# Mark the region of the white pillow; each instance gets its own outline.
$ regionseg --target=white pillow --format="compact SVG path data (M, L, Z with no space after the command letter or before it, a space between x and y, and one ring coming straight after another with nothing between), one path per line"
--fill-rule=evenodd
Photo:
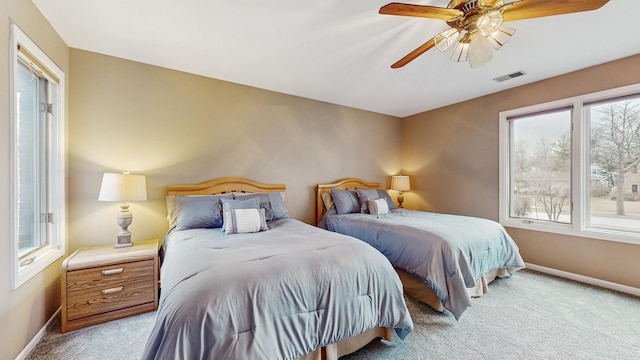
M240 209L224 210L223 213L225 228L225 234L252 233L268 230L265 217L265 211L264 207L259 209Z
M388 214L389 212L389 206L386 200L384 199L378 199L376 200L369 200L368 203L369 213L375 215L379 215Z
M166 196L167 214L167 220L169 224L169 228L171 228L175 226L177 221L177 214L175 196Z
M332 207L333 209L334 205L333 200L330 192L324 192L321 194L321 198L323 203L324 208L324 212L328 212Z

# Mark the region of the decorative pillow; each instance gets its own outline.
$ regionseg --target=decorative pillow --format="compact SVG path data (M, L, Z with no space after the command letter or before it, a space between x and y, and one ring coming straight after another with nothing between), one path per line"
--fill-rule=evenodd
M260 207L265 209L266 221L289 218L288 210L284 204L283 197L284 194L279 192L270 192L268 193L234 193L234 199L245 199L258 198L260 201Z
M207 195L203 196L174 196L175 208L175 225L177 230L183 230L197 228L217 228L222 227L223 223L222 211L221 209L220 200L226 198L231 198L231 195ZM167 204L169 213L168 217L172 215L169 202Z
M368 204L369 200L376 200L380 198L378 191L375 189L356 189L357 194L360 202L360 213L369 213Z
M355 190L347 190L331 189L331 194L337 213L340 214L355 213L360 212L360 202L358 198L357 194Z
M323 192L321 195L322 203L323 201L324 211L325 213L329 211L330 209L334 207L334 203L330 192Z
M388 214L389 212L389 207L387 201L384 199L378 199L374 200L369 200L368 203L368 209L369 213L375 215L379 215Z
M259 209L242 209L224 210L223 214L225 226L225 234L252 233L268 230L265 217L265 211L264 207Z
M385 199L387 202L390 210L395 209L396 207L392 199L386 190L378 189L377 191L380 199Z
M228 199L226 198L220 200L222 205L222 209L223 213L228 210L245 209L260 209L260 198L253 198L241 200ZM226 230L226 222L223 221L222 230Z

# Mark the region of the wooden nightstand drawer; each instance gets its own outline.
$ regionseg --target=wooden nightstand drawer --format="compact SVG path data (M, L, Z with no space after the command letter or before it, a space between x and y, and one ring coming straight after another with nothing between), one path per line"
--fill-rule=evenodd
M79 249L64 260L62 266L61 332L64 332L150 311L156 310L158 305L158 283L159 277L158 240L135 242L131 247L114 248L113 246L88 247Z
M67 274L67 289L69 292L98 287L111 285L129 280L143 278L153 278L155 270L153 258L149 260L125 263L80 270L70 271Z
M152 280L138 281L132 281L79 291L73 294L67 305L67 320L74 320L85 317L142 304L154 302L154 285Z

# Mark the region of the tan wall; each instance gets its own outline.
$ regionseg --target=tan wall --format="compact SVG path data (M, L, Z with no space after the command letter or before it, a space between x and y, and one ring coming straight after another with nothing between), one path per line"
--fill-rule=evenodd
M224 176L241 176L268 183L285 183L287 187L286 204L292 217L313 224L315 217L314 185L318 183L332 181L351 176L387 183L390 175L399 171L401 124L397 118L281 94L134 62L71 48L69 188L69 234L70 250L85 245L114 243L118 228L115 221L118 204L97 202L102 172L124 170L147 175L149 201L131 205L134 219L130 228L134 240L162 237L166 230L165 185L193 183Z
M400 122L396 118L271 92L73 49L69 50L29 0L0 0L0 25L0 105L0 114L8 114L8 31L11 18L68 74L68 215L69 229L68 251L87 245L113 243L117 227L115 223L117 204L97 202L102 172L126 170L148 175L148 202L132 204L134 240L162 236L167 226L165 221L164 188L167 184L192 183L223 176L242 176L265 182L285 182L288 187L286 202L292 216L310 223L314 220L313 184L354 176L388 184L388 175L398 173L401 164L406 173L412 175L413 190L405 194L405 204L410 207L498 219L498 112L504 110L639 82L640 56L623 60L410 117ZM0 255L6 270L0 272L0 322L7 325L0 327L0 360L15 358L59 306L60 261L15 291L10 290L9 265L9 175L5 170L0 178ZM640 246L509 229L520 246L526 261L640 288L638 278ZM0 116L0 143L8 144L9 116ZM8 145L0 148L0 169L8 169L10 162ZM609 270L610 263L617 264L617 270Z
M61 259L49 267L16 290L11 290L11 242L9 233L10 191L10 161L9 74L10 23L15 23L35 43L68 75L68 48L38 11L30 0L0 0L0 209L0 263L2 267L0 271L0 339L0 359L14 359L22 350L60 306L60 273Z
M411 175L414 190L405 193L406 206L427 210L477 216L498 220L499 206L499 160L498 113L502 111L632 84L640 83L640 55L602 65L434 110L403 119L402 167L405 173ZM640 245L636 245L513 229L508 229L520 247L525 261L535 264L634 287L640 288Z

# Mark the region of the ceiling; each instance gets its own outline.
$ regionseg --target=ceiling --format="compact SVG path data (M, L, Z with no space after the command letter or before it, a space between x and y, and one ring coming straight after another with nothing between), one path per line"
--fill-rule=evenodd
M402 68L392 70L389 66L448 27L443 20L377 14L379 8L391 1L297 0L255 0L233 1L205 0L107 0L32 0L70 47L99 53L278 92L404 118L425 111L640 53L640 38L637 34L637 15L640 11L640 0L611 0L599 10L509 22L505 24L517 31L503 48L495 52L493 61L473 70L468 63L457 63L449 60L449 54L432 49ZM449 0L413 0L406 3L446 7ZM498 84L491 79L521 70L527 74Z

